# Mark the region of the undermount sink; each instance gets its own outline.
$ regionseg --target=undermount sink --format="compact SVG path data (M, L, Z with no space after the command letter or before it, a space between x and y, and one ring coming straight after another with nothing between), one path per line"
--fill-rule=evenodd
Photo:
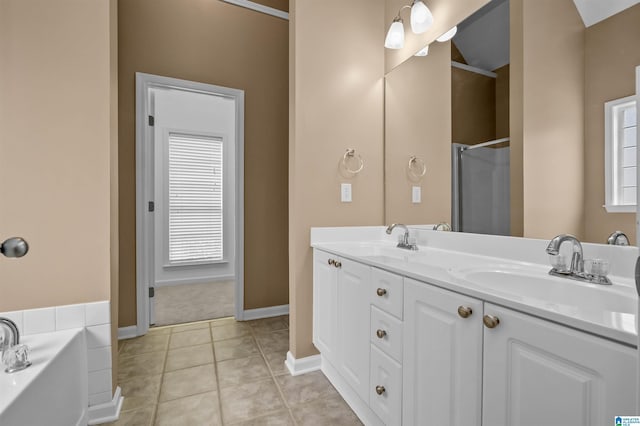
M634 289L624 286L602 286L550 276L544 271L536 269L529 270L510 267L497 267L483 268L477 267L464 269L453 269L449 271L453 277L493 293L507 295L511 298L519 299L526 303L535 302L536 305L567 313L574 312L583 312L588 309L596 312L635 314L637 310L637 302Z

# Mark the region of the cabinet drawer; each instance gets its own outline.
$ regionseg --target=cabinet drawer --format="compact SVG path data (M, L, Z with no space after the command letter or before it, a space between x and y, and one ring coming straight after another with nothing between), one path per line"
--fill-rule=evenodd
M402 407L402 366L386 355L375 346L371 344L371 357L370 398L370 407L383 422L385 425L401 425Z
M403 280L402 276L387 272L376 268L372 268L371 295L371 302L372 304L402 320L403 316Z
M403 332L401 321L377 308L374 306L371 307L371 327L370 338L372 343L400 363L402 359L403 340L402 336Z

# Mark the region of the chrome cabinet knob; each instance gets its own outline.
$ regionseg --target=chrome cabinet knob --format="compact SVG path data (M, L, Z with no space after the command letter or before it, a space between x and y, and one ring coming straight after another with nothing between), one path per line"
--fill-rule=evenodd
M472 315L472 308L470 307L462 306L462 305L458 307L457 311L460 317L465 318L467 318Z
M500 321L498 317L491 315L484 315L483 320L484 325L488 328L492 329L499 325Z
M388 333L384 330L380 329L379 328L376 332L377 337L381 339L385 337L387 334Z
M337 268L341 268L342 264L340 263L342 262L336 261L335 260L334 265Z
M386 390L384 386L378 385L375 389L377 394L380 395L382 395Z
M387 290L383 288L378 288L376 292L378 296L383 297L381 296L385 296L387 294Z
M333 259L328 259L328 264L331 265L335 265L335 260Z

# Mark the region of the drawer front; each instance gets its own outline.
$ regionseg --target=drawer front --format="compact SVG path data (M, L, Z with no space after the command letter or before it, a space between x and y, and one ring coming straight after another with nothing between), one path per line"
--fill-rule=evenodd
M403 278L398 275L375 268L372 268L371 295L371 302L372 304L402 320L403 316Z
M389 357L372 344L371 346L371 353L370 402L370 407L385 424L391 426L401 425L402 415L402 366Z
M400 363L402 361L403 339L403 329L401 321L394 317L371 305L371 325L370 338L372 343Z

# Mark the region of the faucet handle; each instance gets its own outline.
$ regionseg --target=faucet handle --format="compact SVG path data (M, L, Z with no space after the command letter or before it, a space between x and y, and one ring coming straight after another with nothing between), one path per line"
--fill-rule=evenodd
M16 345L9 348L4 351L2 358L2 362L5 366L5 373L11 373L20 371L32 365L28 358L29 354L29 350L28 346L23 344L24 345Z

